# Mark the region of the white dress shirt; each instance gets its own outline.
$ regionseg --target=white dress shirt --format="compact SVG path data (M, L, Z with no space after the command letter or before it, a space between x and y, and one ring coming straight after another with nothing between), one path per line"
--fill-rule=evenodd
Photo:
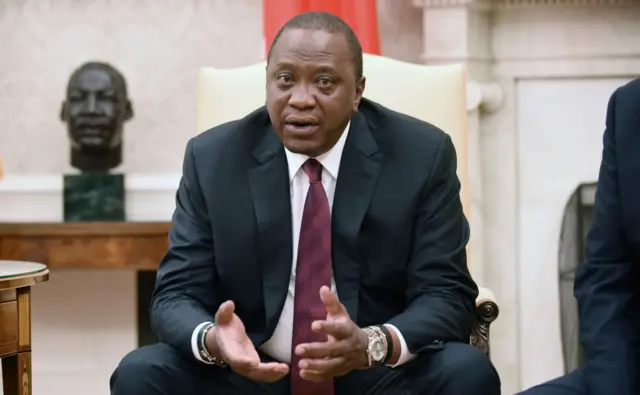
M290 363L293 325L294 305L295 281L299 236L306 197L309 186L309 178L301 167L310 157L292 152L285 148L290 178L290 193L292 214L293 254L292 270L286 299L277 325L271 338L260 347L261 351L282 363ZM322 184L327 195L330 208L332 208L337 180L342 154L349 131L349 123L342 136L331 150L315 158L322 164ZM384 324L389 328L397 333L401 346L401 354L399 360L394 366L398 366L416 357L409 352L406 343L402 335L396 327L390 324ZM195 328L191 340L192 349L195 357L199 360L206 363L199 354L197 346L197 334L202 328L211 322L204 322ZM331 289L338 297L334 277L331 281Z

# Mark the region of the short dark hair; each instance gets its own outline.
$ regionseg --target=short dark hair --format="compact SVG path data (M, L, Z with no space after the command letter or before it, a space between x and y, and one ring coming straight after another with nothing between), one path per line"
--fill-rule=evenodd
M363 56L361 43L352 29L347 23L337 16L326 12L307 12L295 16L282 26L275 36L268 51L267 62L269 62L273 48L274 48L283 32L288 29L300 29L321 31L332 34L340 33L345 36L350 51L353 57L354 67L357 80L361 79L363 75Z
M121 72L109 63L96 61L90 61L81 65L81 66L74 70L70 78L69 83L76 77L80 74L85 71L92 70L102 70L109 74L113 80L112 81L116 88L126 96L127 96L127 84L125 79Z

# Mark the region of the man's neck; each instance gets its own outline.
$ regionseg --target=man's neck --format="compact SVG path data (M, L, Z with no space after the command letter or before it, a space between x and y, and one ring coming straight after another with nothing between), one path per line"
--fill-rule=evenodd
M94 152L85 152L71 147L71 165L75 168L83 172L106 172L118 166L122 160L122 146L118 146L111 149L103 151L98 153Z

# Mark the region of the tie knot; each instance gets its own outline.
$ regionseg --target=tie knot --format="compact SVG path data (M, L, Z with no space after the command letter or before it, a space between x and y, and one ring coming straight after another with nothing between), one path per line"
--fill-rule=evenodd
M323 166L315 159L308 159L303 165L302 167L311 182L320 182L322 178L322 170Z

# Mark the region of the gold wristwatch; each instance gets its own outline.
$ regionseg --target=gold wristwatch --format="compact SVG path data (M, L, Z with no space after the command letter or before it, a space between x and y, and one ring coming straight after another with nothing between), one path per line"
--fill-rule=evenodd
M376 365L383 365L387 359L389 349L388 344L387 337L383 331L378 326L363 327L363 330L368 338L367 356L369 361L369 366Z

